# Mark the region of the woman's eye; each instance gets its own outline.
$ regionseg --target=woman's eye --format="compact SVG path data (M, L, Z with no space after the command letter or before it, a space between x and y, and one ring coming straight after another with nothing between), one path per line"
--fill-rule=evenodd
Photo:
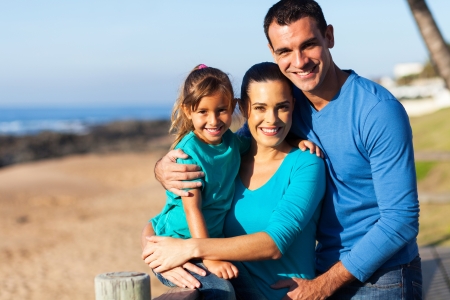
M289 110L289 106L287 105L281 105L283 106L279 106L278 109L283 111L288 110Z
M200 114L204 114L207 112L204 110L200 110L196 112Z

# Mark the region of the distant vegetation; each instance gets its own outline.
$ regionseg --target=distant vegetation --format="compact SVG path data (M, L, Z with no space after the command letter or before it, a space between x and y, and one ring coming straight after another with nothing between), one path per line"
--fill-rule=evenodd
M413 74L401 77L396 80L397 85L408 85L412 83L414 81L418 79L426 79L438 77L440 75L438 75L435 67L430 60L426 62L424 68L421 73L417 74ZM449 48L450 50L450 44L446 44Z

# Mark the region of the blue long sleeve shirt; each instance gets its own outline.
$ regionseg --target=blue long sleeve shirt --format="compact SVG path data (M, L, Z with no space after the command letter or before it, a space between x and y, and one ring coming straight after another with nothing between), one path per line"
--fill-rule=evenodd
M340 90L328 105L319 111L315 110L300 90L294 87L294 95L296 100L292 131L300 136L304 136L318 145L324 151L327 170L327 187L317 232L316 267L320 272L324 272L339 260L360 281L366 281L376 269L407 263L419 254L416 241L419 209L411 130L408 117L401 103L385 89L376 83L358 76L355 72L349 71L350 75Z

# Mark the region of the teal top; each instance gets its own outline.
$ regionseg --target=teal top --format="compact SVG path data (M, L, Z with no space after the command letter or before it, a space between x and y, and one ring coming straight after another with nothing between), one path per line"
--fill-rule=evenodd
M266 232L273 240L282 254L282 258L277 260L271 260L243 262L261 292L269 299L282 299L289 289L270 289L270 285L282 279L294 277L311 279L315 277L315 239L316 227L320 212L320 203L325 191L325 169L323 160L307 151L303 152L298 149L292 149L290 153L286 156L276 173L260 188L253 190L246 189L238 175L235 181L235 193L231 209L227 215L224 230L225 237L231 237L260 232Z
M236 136L228 129L222 137L222 142L217 145L208 144L202 141L192 132L188 133L177 145L175 149L181 148L185 153L189 155L189 159L177 159L178 163L199 165L205 174L205 177L196 180L202 182L202 211L208 231L210 237L223 237L223 227L225 216L230 207L234 193L234 180L238 172L240 164L240 152L246 151L250 145L250 140ZM173 237L186 239L191 237L181 198L171 192L166 191L167 198L165 206L160 214L151 219L152 225L155 231L156 235Z

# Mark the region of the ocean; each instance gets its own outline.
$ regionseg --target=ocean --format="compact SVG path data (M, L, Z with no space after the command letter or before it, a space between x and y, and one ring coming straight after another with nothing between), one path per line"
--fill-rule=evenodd
M130 120L153 120L170 119L171 107L116 107L82 108L0 108L0 135L33 135L43 131L51 131L65 133L70 133L83 134L88 132L90 126L108 123L113 121Z

